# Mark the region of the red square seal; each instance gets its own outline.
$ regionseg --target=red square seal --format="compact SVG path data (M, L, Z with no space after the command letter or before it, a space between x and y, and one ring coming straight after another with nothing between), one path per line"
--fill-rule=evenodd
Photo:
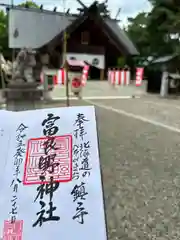
M25 163L23 180L23 184L25 185L38 184L42 184L41 176L45 177L43 183L49 183L52 176L54 181L59 182L67 182L72 180L72 135L64 135L62 136L54 136L53 138L53 142L49 148L48 153L44 150L47 149L47 143L48 139L52 139L47 137L29 139L27 149ZM40 162L43 164L40 167ZM45 167L43 170L43 166Z
M23 223L23 220L16 220L15 222L11 223L11 221L9 221L5 220L4 223L3 236L3 240L22 240Z

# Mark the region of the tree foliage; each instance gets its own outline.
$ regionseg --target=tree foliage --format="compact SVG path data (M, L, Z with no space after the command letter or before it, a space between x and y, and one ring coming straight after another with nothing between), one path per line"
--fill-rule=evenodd
M127 31L133 41L137 46L142 56L161 56L179 54L180 56L180 1L176 0L148 0L152 5L152 10L148 13L140 13L134 18L129 19L129 22Z
M0 52L3 52L4 56L9 57L9 54L11 54L8 47L8 31L7 27L8 21L6 13L2 10L0 10Z
M143 13L139 13L135 18L128 18L129 26L128 24L128 29L127 29L129 37L131 38L134 43L141 53L143 55L148 56L150 51L149 46L148 37L147 26L147 22L148 18L147 17L147 13L141 12Z
M29 8L39 8L39 4L38 6L35 2L29 1L27 1L21 4L19 4L19 6Z

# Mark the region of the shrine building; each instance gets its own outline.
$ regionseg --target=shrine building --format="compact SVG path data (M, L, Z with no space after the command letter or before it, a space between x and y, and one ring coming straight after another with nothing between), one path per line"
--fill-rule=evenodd
M98 3L94 2L90 7L84 7L79 14L71 14L67 11L66 13L62 13L33 8L12 7L9 11L9 48L19 49L24 47L38 49L43 54L48 54L49 60L48 68L54 68L58 69L62 66L64 61L73 59L85 61L92 66L92 70L90 72L92 78L105 79L107 75L107 69L116 66L118 58L122 56L134 56L139 54L136 48L125 32L120 27L117 20L103 14ZM66 32L67 39L66 52L64 57L64 32Z

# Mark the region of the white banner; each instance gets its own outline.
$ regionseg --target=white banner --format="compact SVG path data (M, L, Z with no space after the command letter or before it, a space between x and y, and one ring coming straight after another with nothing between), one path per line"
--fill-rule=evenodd
M25 8L16 8L14 7L9 10L8 15L8 32L9 48L30 48L37 49L48 43L55 37L64 30L67 26L67 16L62 15L57 12L48 12L44 11L40 12L36 10Z
M8 154L6 162L1 186L0 209L0 236L5 240L12 237L25 240L40 239L46 240L60 238L68 240L72 239L87 240L95 239L102 240L107 240L103 199L100 169L95 112L94 107L90 107L76 107L49 109L38 110L14 113L13 124L13 129L8 147Z
M67 53L66 56L67 60L73 60L84 61L91 65L96 67L100 69L104 69L105 67L105 60L104 55L100 55L96 54L98 55L90 54L85 54L71 53Z

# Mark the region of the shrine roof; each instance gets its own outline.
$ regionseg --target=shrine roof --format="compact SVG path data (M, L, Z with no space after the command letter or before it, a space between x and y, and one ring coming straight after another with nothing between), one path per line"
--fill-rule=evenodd
M9 48L16 48L29 47L37 49L42 47L50 42L55 40L66 29L72 28L72 26L80 24L86 19L87 15L80 15L72 14L66 15L63 13L55 12L46 10L42 10L33 8L28 8L17 7L9 9ZM118 22L109 18L102 18L103 24L109 29L111 33L120 44L126 50L127 54L134 55L138 54L137 50L133 43L124 31L119 27Z

